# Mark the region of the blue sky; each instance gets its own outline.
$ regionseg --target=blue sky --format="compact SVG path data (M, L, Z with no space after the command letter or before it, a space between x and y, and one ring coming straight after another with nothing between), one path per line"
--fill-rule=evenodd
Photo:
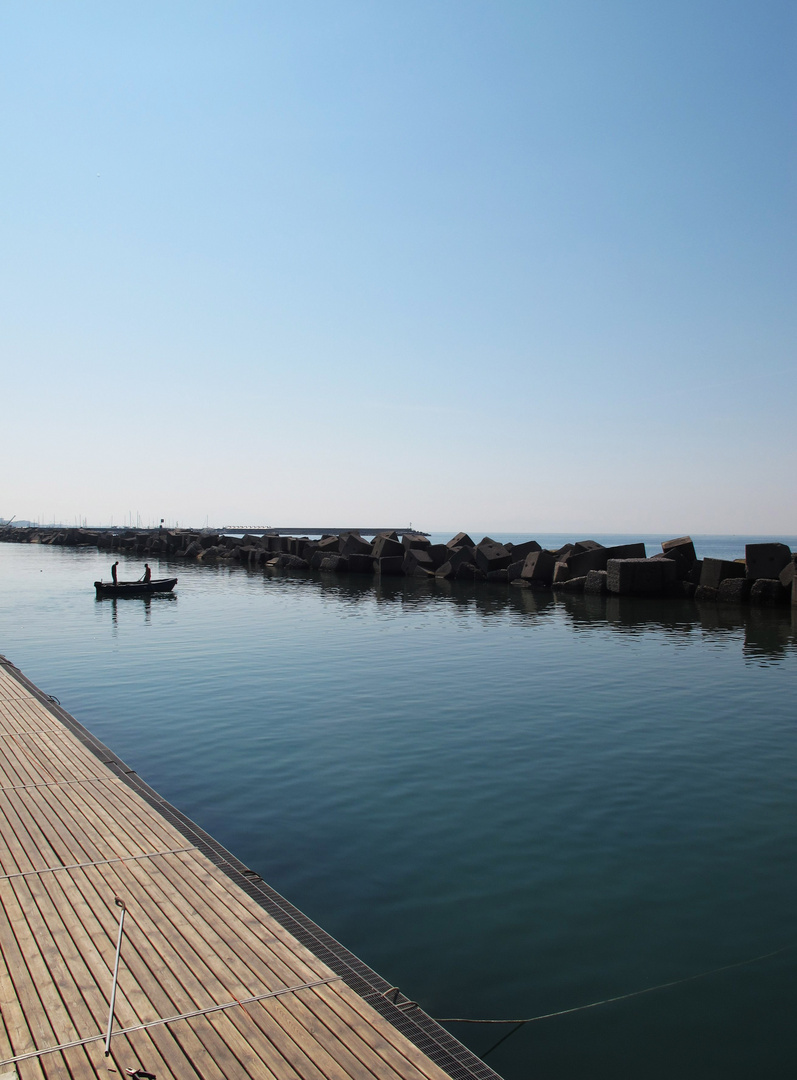
M413 524L432 530L795 533L795 130L797 10L792 2L401 1L48 3L8 1L0 11L0 135L3 145L0 292L2 367L0 516L119 523L128 515L198 524Z

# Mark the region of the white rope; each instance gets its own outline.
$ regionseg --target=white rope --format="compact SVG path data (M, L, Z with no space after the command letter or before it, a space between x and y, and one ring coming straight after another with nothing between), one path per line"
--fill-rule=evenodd
M52 735L58 734L58 729L54 727L53 729L32 730L28 730L17 732L6 732L0 733L0 737L4 738L21 737L27 735L41 735L45 734Z
M38 875L46 873L77 869L152 858L167 855L188 852L197 850L194 846L180 848L135 855L131 855L106 859L58 866L0 875L0 881Z
M113 1032L113 1037L124 1035L171 1023L196 1017L281 996L303 990L317 987L341 980L340 975L297 985L216 1005L119 1029ZM30 1052L0 1061L0 1068L22 1061L104 1040L106 1035L99 1034L89 1037Z
M67 780L52 782L46 782L0 787L0 792L56 787L96 782L106 782L111 779L116 779L109 777L98 776L79 779Z

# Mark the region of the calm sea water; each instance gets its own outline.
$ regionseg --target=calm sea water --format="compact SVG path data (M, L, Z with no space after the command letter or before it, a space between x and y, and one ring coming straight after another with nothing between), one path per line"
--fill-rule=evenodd
M472 588L394 580L271 577L239 569L180 566L176 599L95 601L91 582L108 573L110 560L94 552L0 544L0 650L116 751L146 779L342 942L437 1017L525 1018L635 991L787 947L774 957L625 1001L524 1026L485 1058L505 1078L710 1078L791 1077L797 1060L797 707L797 615L635 600L544 596L501 586ZM509 1029L450 1024L456 1035L482 1055ZM700 554L742 556L744 539L700 538ZM142 562L122 562L123 577L139 575Z

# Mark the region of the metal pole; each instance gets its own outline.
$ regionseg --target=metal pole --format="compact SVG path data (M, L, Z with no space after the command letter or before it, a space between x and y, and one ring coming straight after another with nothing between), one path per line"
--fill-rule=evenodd
M121 910L120 914L118 935L110 1001L110 1005L107 1028L105 1043L105 1056L108 1057L110 1052L110 1044L117 985L123 930L125 913L126 909L125 902L118 897L115 897L115 903Z

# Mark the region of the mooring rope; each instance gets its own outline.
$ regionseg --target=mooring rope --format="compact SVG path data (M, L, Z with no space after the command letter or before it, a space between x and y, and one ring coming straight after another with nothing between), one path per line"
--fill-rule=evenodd
M774 951L691 975L620 995L609 997L585 1004L521 1019L478 1019L458 1017L437 1018L440 1023L505 1024L523 1025L547 1019L592 1009L604 1005L636 997L704 978L716 974L771 958L789 951L796 946L790 945Z

